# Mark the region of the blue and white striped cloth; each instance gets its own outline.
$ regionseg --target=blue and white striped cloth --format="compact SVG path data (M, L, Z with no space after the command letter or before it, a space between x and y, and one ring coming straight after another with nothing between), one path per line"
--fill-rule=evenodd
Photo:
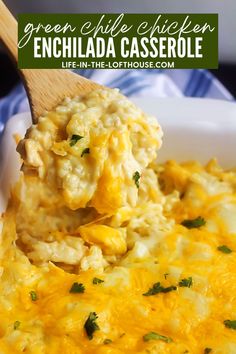
M93 70L87 69L75 71L81 75L109 87L115 88L119 88L124 95L129 96L168 97L200 97L220 99L233 100L232 96L225 88L211 73L206 70L130 70ZM0 100L0 135L3 131L5 125L9 117L19 112L29 111L29 107L25 92L21 84L12 90L8 96Z

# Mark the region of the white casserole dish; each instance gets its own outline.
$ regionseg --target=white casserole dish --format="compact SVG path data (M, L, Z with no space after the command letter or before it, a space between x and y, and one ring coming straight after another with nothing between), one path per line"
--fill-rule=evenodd
M223 101L205 99L177 98L150 99L148 98L132 98L132 100L146 112L156 116L162 127L164 132L164 136L163 145L158 156L159 161L162 162L168 159L175 159L178 161L197 160L203 163L207 162L211 157L216 157L224 168L236 167L236 103ZM22 113L14 116L8 121L1 143L0 150L0 212L5 210L10 191L10 187L17 179L19 174L20 164L19 157L15 150L16 146L13 135L18 134L23 137L26 130L31 124L31 118L29 113Z

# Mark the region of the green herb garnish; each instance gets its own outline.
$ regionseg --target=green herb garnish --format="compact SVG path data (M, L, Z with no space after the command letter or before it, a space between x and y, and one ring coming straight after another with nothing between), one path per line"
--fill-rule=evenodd
M37 301L38 299L37 293L34 291L30 291L30 294L29 292L32 301Z
M19 328L21 323L20 324L20 320L19 322L18 320L14 322L14 327L13 325L14 330L17 330Z
M74 146L79 140L83 138L83 137L79 135L73 134L70 139L70 146Z
M228 246L224 245L217 247L218 250L226 254L228 254L232 253L232 251Z
M179 282L179 286L182 287L186 287L190 288L191 287L193 283L192 281L192 277L190 277L188 278L183 279Z
M150 296L160 293L167 293L171 291L176 290L177 288L176 286L172 286L166 287L166 288L161 285L160 282L158 282L154 284L152 288L150 288L147 292L142 295L145 296Z
M146 342L150 340L161 340L167 343L170 343L174 341L169 337L164 336L159 334L155 332L151 332L147 333L147 334L143 336L143 340Z
M194 219L191 219L183 220L181 224L182 225L189 229L196 228L198 228L205 225L206 223L206 221L200 216Z
M104 340L103 344L107 345L108 344L112 343L112 340L107 338L107 339Z
M93 338L93 334L95 331L100 329L96 321L98 318L97 314L94 312L90 312L90 313L84 325L84 328L89 339L90 340L94 339Z
M204 350L204 354L208 354L212 352L212 349L210 348L205 348Z
M225 320L224 323L224 325L228 328L236 330L236 320Z
M138 189L140 185L139 183L139 180L141 176L139 172L137 170L133 175L133 179L135 183L135 184L137 187Z
M86 148L82 151L81 156L82 158L85 154L89 154L90 153L90 149L88 148Z
M84 293L85 289L84 285L82 283L74 282L72 286L71 285L70 293Z
M92 282L93 282L94 285L96 285L104 282L105 281L96 277L94 277Z

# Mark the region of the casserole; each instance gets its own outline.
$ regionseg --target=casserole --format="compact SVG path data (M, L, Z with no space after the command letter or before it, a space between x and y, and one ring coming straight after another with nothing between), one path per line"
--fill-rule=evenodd
M127 183L139 194L135 204L127 199L115 210L94 209L89 206L73 210L64 205L60 198L55 197L52 184L47 186L36 175L25 175L12 191L12 195L5 215L1 247L1 333L0 348L2 352L56 353L60 350L64 353L141 353L228 353L235 353L236 348L235 331L236 327L235 298L235 244L236 225L234 216L236 211L236 174L234 170L226 170L236 164L233 156L235 127L235 105L231 104L193 100L160 100L159 108L156 101L144 100L139 102L149 114L159 112L159 120L166 135L163 152L158 158L162 163L151 162L143 171L140 166L133 164L137 170ZM81 135L72 135L65 148L69 151L82 140ZM4 137L5 146L9 146L13 133L20 133L15 121L13 125L15 131L9 130L9 135ZM2 181L7 188L11 179L17 179L17 174L10 173ZM225 171L214 160L207 162L213 155L219 157ZM5 152L8 162L14 150L9 148ZM62 150L53 145L54 151L65 154ZM78 161L84 159L83 146ZM119 155L119 148L115 153L115 163ZM197 161L179 163L192 158ZM89 140L83 136L87 149ZM16 173L16 164L11 169ZM4 174L9 163L5 163ZM212 116L206 119L210 111Z
M216 156L222 166L228 168L235 166L236 162L235 157L232 151L235 151L236 145L235 137L236 131L236 104L232 102L228 102L220 100L189 98L141 98L134 98L130 99L146 112L152 115L157 115L159 121L165 132L165 141L159 153L158 161L163 162L169 159L174 159L180 162L195 159L205 164L211 158ZM22 137L31 124L31 118L29 113L21 113L12 117L8 123L1 143L0 156L1 160L0 179L1 184L0 205L0 210L4 210L9 192L9 185L17 179L19 168L19 159L18 155L15 151L16 144L13 135L18 134Z

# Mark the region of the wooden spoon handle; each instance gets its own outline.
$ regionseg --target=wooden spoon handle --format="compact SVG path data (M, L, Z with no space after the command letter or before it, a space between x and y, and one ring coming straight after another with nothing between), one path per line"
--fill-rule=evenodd
M17 64L18 56L17 44L18 28L17 22L16 20L8 9L5 5L2 0L0 0L0 38L3 42L10 52L11 55L15 62Z
M45 112L54 108L66 97L82 96L94 89L101 87L101 86L78 75L72 73L66 70L60 69L53 70L45 69L19 69L26 92L29 100L33 122L37 124L38 117ZM10 52L16 64L18 60L17 37L18 27L17 22L5 5L2 0L0 0L0 38L4 43Z

